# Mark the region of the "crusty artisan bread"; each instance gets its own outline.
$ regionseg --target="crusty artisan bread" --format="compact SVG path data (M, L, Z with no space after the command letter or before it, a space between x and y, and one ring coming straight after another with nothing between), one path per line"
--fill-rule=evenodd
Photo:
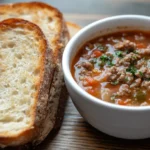
M20 19L10 19L0 22L0 70L1 74L0 79L0 147L21 145L37 139L37 138L41 132L41 128L46 117L48 112L47 110L49 105L48 101L49 95L50 83L52 79L53 71L53 60L52 55L44 35L40 28L36 25L30 22Z
M51 50L53 54L53 64L55 64L55 68L54 70L52 82L50 83L51 87L49 93L49 98L48 102L49 104L47 108L47 114L44 114L43 108L40 108L39 110L45 118L42 125L41 126L41 131L39 135L35 140L34 138L34 144L37 144L41 142L56 125L55 123L57 118L57 120L61 120L61 118L57 117L57 112L61 112L59 111L61 110L57 108L62 108L63 103L59 103L62 99L66 99L66 97L61 95L66 95L67 97L67 93L64 87L63 75L62 70L61 64L62 54L65 46L69 38L69 36L67 28L62 15L58 10L46 4L39 2L30 2L28 3L20 3L12 4L0 5L0 21L10 18L19 18L24 19L30 21L39 26L45 35L48 43L48 45Z
M63 105L65 102L68 96L66 93L67 93L67 90L65 84L63 84L61 89L60 96L59 104L57 112L56 119L54 127L54 129L58 129L60 126L61 125L64 113L63 114L64 110L64 106L66 105ZM69 33L69 37L71 38L82 28L77 25L73 23L69 22L66 23Z
M67 92L64 84L61 63L62 54L65 46L69 38L68 32L61 13L56 9L46 4L45 4L38 2L32 2L28 3L20 3L12 4L0 5L0 21L10 18L21 18L30 21L39 26L45 35L48 43L49 54L49 58L51 58L51 64L49 68L50 70L49 82L50 87L49 94L48 93L49 99L42 102L44 103L37 108L38 113L37 117L39 116L43 118L42 124L38 125L40 126L40 131L38 127L38 136L34 131L30 136L35 138L26 138L26 135L21 141L17 140L22 137L20 135L16 136L16 140L13 144L12 142L12 138L8 139L7 137L5 140L5 146L20 145L29 142L33 144L39 144L48 134L51 130L60 127L60 126L63 116L64 105L67 98ZM71 32L70 36L73 36L80 28L77 26L71 23L67 23L67 26L70 32ZM47 105L46 110L45 107L46 103ZM53 70L54 66L55 68L53 73ZM51 81L51 79L53 75L53 79ZM48 83L48 80L45 81ZM1 138L0 140L0 144L1 142Z
M73 23L69 22L65 23L67 24L67 26L71 39L81 28L81 27Z

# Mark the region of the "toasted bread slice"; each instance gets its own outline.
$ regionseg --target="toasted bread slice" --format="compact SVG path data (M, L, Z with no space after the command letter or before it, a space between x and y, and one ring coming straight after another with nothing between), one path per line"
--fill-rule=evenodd
M44 120L47 113L50 84L52 79L53 69L53 64L52 55L47 43L47 42L43 33L39 27L32 23L24 20L18 19L8 19L0 23L0 65L1 67L0 86L0 145L1 147L10 146L21 145L33 140L40 134L42 125Z
M69 33L71 38L82 28L76 24L70 22L66 22Z
M56 119L62 119L58 117L57 116L57 112L59 112L58 106L60 109L64 104L61 103L62 99L66 99L67 93L65 88L64 87L63 75L62 70L61 64L62 54L64 50L64 48L69 39L69 36L67 28L62 15L59 11L51 6L48 5L40 2L30 2L28 3L20 3L12 4L0 5L0 21L10 18L19 18L24 19L30 21L39 26L45 35L48 42L48 45L53 53L53 62L55 65L55 71L54 69L53 79L51 83L51 87L49 93L49 99L48 103L49 103L47 110L47 115L42 114L46 117L45 118L41 127L41 131L39 135L35 140L34 138L34 144L37 144L41 142L56 125ZM39 109L42 113L43 107Z

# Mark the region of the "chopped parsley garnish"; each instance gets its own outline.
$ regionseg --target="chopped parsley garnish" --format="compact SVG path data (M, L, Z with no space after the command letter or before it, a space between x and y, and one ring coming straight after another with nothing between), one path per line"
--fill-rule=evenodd
M139 73L142 78L143 76L143 74L140 70Z
M123 56L123 52L121 51L117 51L115 52L116 56L118 56L120 58L124 57Z
M128 66L130 67L126 69L126 71L132 73L134 76L137 71L137 68L134 67L136 66L130 65L132 66Z
M117 81L111 82L112 85L116 85L120 83Z
M108 66L114 66L114 65L112 61L112 57L106 55L102 55L100 58L100 59L99 65L103 65L106 64Z
M109 60L109 57L105 55L102 55L100 58L101 61L105 62Z

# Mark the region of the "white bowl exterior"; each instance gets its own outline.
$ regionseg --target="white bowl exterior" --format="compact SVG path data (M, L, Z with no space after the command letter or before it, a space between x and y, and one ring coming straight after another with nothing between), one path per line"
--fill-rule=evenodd
M63 68L65 79L66 85L70 95L76 107L82 116L93 126L103 132L116 137L128 139L141 139L150 137L150 116L149 118L150 110L150 106L136 107L132 107L120 106L113 104L108 103L98 99L92 96L86 92L80 87L76 83L73 78L70 70L72 61L81 46L89 40L101 35L108 33L125 29L133 29L137 30L141 29L150 31L150 18L145 16L129 15L124 15L122 16L112 17L95 22L84 28L78 33L74 37L68 44L65 50L63 57Z

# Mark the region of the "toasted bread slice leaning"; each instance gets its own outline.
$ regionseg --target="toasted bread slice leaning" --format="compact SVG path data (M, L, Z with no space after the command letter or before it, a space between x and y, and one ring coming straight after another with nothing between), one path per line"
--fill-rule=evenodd
M64 84L62 71L61 64L62 55L65 46L68 41L69 37L68 31L62 15L58 10L46 4L39 2L30 2L28 3L20 3L12 4L0 5L0 22L6 19L13 18L18 18L30 21L31 23L22 20L25 24L32 24L30 28L31 31L30 35L39 27L39 33L41 33L41 41L45 41L46 54L41 61L45 58L48 65L45 65L45 69L49 71L46 77L44 73L44 81L42 80L38 87L43 84L43 88L39 91L39 95L44 96L38 101L37 101L35 106L32 110L36 108L36 112L33 116L34 120L31 119L32 117L28 119L30 124L19 125L20 129L12 130L13 126L6 126L7 130L11 130L11 132L5 130L5 134L0 130L0 147L7 146L15 146L24 144L29 142L36 145L40 143L48 134L51 130L56 128L60 125L63 115L62 111L64 108L64 102L67 97L67 92ZM67 24L72 37L78 30L80 29L71 23ZM25 63L32 64L31 62L37 66L37 62L34 60L29 58L32 57L32 50L28 53L29 57ZM22 50L27 44L28 46L35 44L32 40L30 45L23 42L21 43L17 43L18 47L22 45ZM15 24L15 21L8 20L10 21L4 21L7 25L11 24ZM35 70L35 74L43 76L39 72L41 71L40 65L38 70ZM9 120L3 121L0 111L0 124L4 122L9 122ZM14 91L14 98L18 93L18 91ZM21 122L25 121L19 118L15 118ZM22 54L17 57L22 59ZM25 87L25 91L28 90L28 86ZM18 100L19 106L22 102ZM29 77L25 74L23 74L24 77ZM41 95L48 92L49 94ZM38 76L36 82L38 84ZM13 107L18 104L16 102ZM20 31L20 35L23 32L23 31ZM26 78L25 81L23 80L22 82L26 82ZM45 40L43 34L45 34ZM15 79L13 83L16 83ZM31 96L36 95L35 93ZM32 28L33 25L35 29ZM18 81L20 80L18 76ZM17 112L17 117L19 113ZM18 127L15 125L16 129ZM36 24L35 26L32 23ZM3 130L1 127L0 125L1 130ZM20 22L16 19L16 21ZM18 109L15 111L19 111ZM22 111L26 112L25 110ZM15 31L14 34L15 37ZM0 109L1 112L1 106Z
M53 69L53 64L52 55L44 35L40 28L36 25L30 22L24 20L18 19L10 19L0 22L0 70L1 74L0 79L0 147L20 145L30 142L29 141L35 140L37 136L41 133L41 127L43 126L43 122L47 113L50 84L49 84L52 79Z
M49 93L49 98L47 112L48 115L44 114L45 118L41 127L42 132L39 135L35 140L36 144L40 143L48 134L53 128L58 126L57 125L56 120L61 120L57 114L57 113L61 114L60 108L61 109L62 109L64 104L63 105L63 100L66 100L67 93L64 85L62 69L61 64L62 54L65 46L69 39L69 36L67 28L62 15L59 11L51 6L48 5L40 2L31 2L27 3L20 3L12 4L0 5L0 21L10 18L19 18L30 21L31 22L39 26L44 34L48 43L48 45L53 54L53 59L54 59L53 63L55 64L55 68L53 76L53 79L51 83L51 87ZM41 113L43 110L42 106L39 110Z

